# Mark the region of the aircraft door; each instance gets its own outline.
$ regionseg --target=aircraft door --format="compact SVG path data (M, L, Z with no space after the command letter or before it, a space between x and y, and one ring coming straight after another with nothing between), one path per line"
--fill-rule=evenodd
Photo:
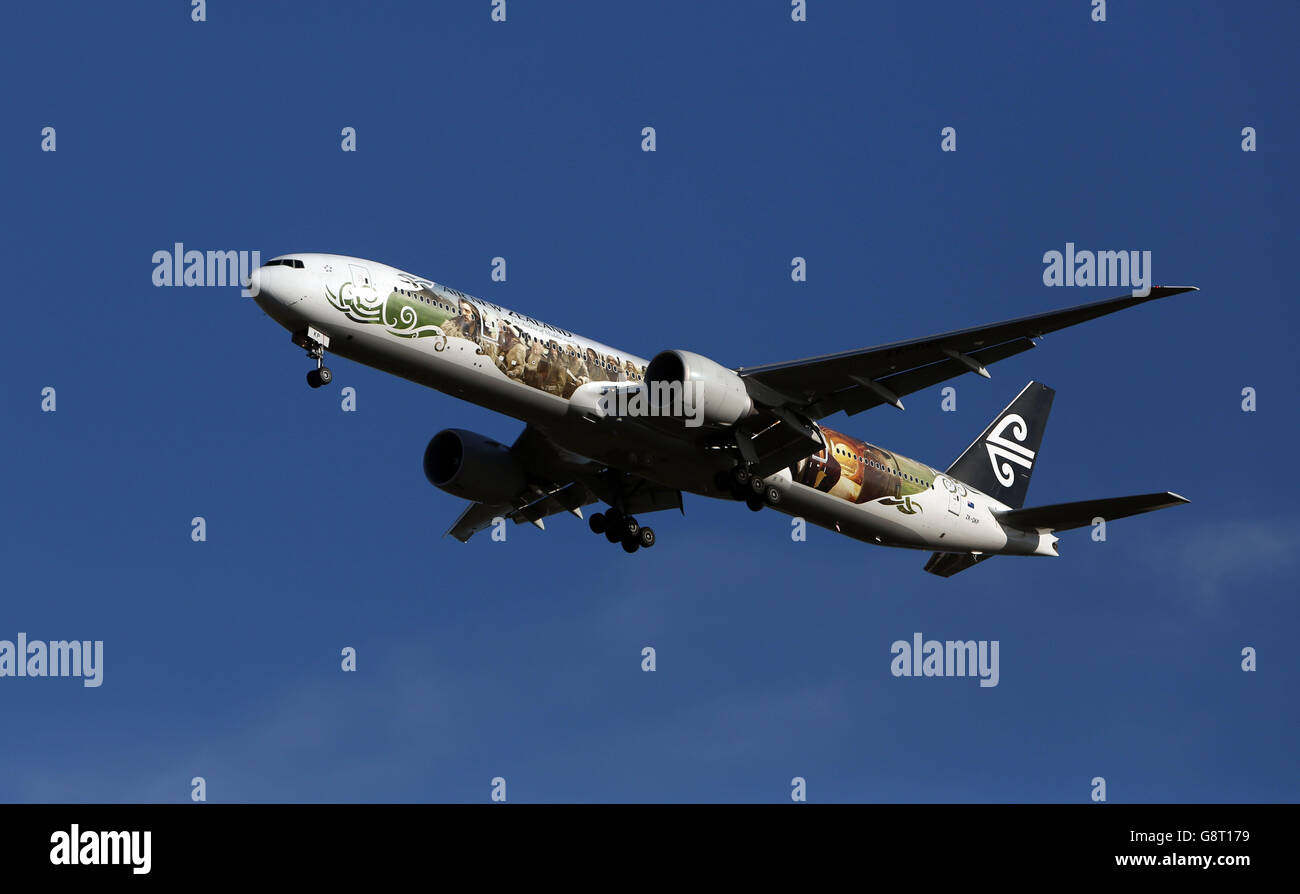
M351 279L350 283L345 283L340 286L340 294L358 309L367 314L380 315L384 302L384 298L376 288L367 267L362 265L349 264Z
M949 513L956 515L961 515L961 497L959 493L961 489L957 483L949 478L942 476L938 479L943 487L949 493L948 508Z
M352 282L355 288L368 287L372 285L368 268L360 265L348 264L352 274Z

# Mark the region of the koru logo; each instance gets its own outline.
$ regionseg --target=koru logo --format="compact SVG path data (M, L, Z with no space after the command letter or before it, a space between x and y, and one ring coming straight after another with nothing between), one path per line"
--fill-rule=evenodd
M954 494L964 499L968 496L968 491L965 485L943 476L939 476L938 480L949 493Z
M1024 447L1022 443L1015 443L1005 438L1004 433L1010 428L1012 437L1019 442L1024 442L1028 435L1027 424L1019 414L1007 414L996 426L986 440L986 447L995 476L1003 486L1011 486L1014 482L1014 471L1008 462L999 463L999 459L1011 461L1027 469L1032 469L1035 452Z
M920 503L914 503L910 495L902 498L885 498L879 501L883 505L897 507L901 513L911 515L924 510Z

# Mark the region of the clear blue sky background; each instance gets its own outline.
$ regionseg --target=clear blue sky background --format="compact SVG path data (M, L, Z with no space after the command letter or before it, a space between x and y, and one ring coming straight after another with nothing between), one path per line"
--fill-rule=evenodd
M4 432L3 637L103 639L105 683L0 678L0 800L187 801L192 776L206 777L210 801L487 801L491 777L505 776L510 801L785 801L797 775L813 801L1087 801L1093 776L1105 776L1110 801L1297 801L1296 293L1297 9L1295 3L1111 2L1108 23L1090 22L1088 2L810 3L808 23L791 23L788 2L510 2L508 23L492 24L488 3L210 2L207 23L191 23L187 3L13 5L5 11L4 260L12 280L0 368ZM520 423L340 359L332 391L308 390L304 354L236 288L154 289L150 256L180 240L189 248L341 252L390 263L647 357L680 346L746 366L864 346L1110 297L1116 289L1043 287L1042 253L1065 246L1153 251L1156 282L1203 289L1045 338L1038 349L957 382L958 412L941 413L939 389L830 425L944 468L1030 378L1058 389L1030 504L1173 489L1192 505L1113 524L1106 543L1064 534L1060 559L995 559L947 581L921 572L925 554L874 548L817 529L795 544L787 516L688 496L685 514L653 517L660 545L629 558L569 518L464 545L441 537L463 505L425 483L419 458L430 435L452 425L511 440ZM890 643L918 631L938 639L998 639L1002 683L891 677ZM338 386L356 387L359 412L341 413ZM342 127L358 128L358 152L340 152ZM958 152L940 152L941 127L957 128ZM190 542L191 517L207 518L208 542ZM358 649L358 673L339 670L342 647ZM658 152L639 150L644 125L658 128ZM489 280L495 255L508 258L508 283ZM808 258L808 282L790 281L793 256ZM658 649L658 672L639 670L644 645ZM57 413L39 411L44 386L57 387ZM1258 413L1241 412L1244 386L1258 388ZM1244 646L1258 649L1258 673L1239 669ZM45 125L57 127L57 153L39 151ZM1257 127L1259 151L1240 151L1245 125Z

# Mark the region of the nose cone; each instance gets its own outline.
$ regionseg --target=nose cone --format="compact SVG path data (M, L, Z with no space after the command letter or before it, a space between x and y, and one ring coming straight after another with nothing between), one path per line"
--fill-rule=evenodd
M308 283L305 271L287 266L283 261L274 260L252 272L249 277L248 290L258 305L271 316L278 318L280 314L296 305L306 297Z
M246 284L246 288L251 296L260 304L261 300L262 286L262 275L265 268L261 267L253 270L250 275Z
M281 282L277 282L280 267L269 267L263 266L250 273L248 289L255 302L272 317L276 317L293 302L285 300L287 294Z

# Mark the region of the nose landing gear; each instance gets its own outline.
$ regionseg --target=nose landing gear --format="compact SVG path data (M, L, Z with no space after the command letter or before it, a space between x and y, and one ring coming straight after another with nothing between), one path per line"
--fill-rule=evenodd
M315 369L309 370L306 377L309 385L313 388L318 388L329 384L332 380L332 372L326 367L320 365ZM320 363L320 357L317 362Z
M309 385L313 389L328 385L332 382L332 373L323 363L324 350L329 346L329 337L313 327L309 327L305 330L293 334L293 342L307 351L309 358L314 359L317 365L315 369L309 370L306 377Z

